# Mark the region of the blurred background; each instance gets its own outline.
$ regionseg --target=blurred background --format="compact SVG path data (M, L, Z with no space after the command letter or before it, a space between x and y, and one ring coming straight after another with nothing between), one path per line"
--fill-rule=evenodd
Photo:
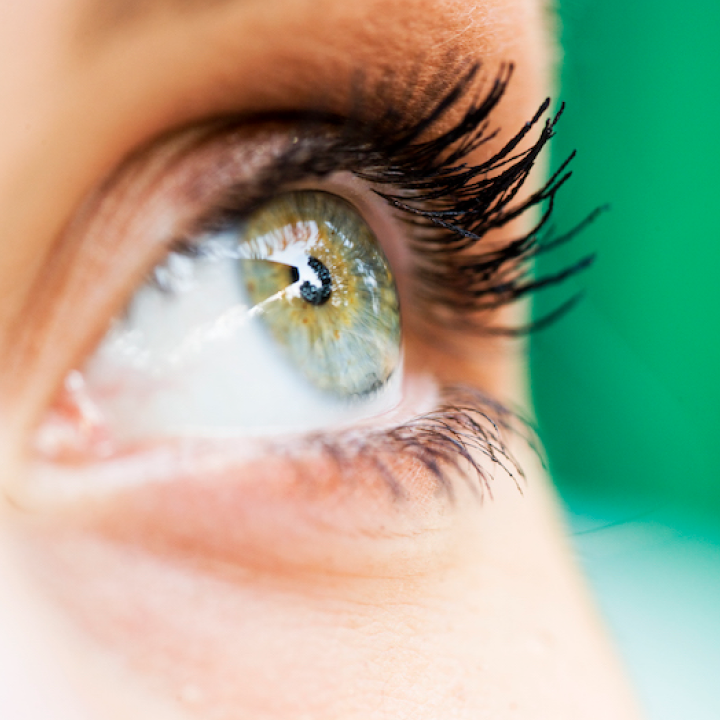
M560 0L563 59L560 97L568 103L553 150L556 164L577 147L573 180L561 191L555 220L559 229L569 228L595 207L608 201L612 209L569 246L540 260L540 271L551 271L589 251L598 251L597 264L573 284L586 292L583 302L570 315L532 338L535 402L553 476L565 501L577 553L586 570L651 720L719 720L720 712L720 217L720 1L698 0L687 5L670 0ZM541 314L567 295L548 292L537 298L536 311Z

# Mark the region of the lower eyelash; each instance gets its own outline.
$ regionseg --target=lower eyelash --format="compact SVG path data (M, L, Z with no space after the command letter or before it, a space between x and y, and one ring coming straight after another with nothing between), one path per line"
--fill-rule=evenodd
M492 481L497 470L511 478L521 493L525 475L509 448L507 437L517 437L541 457L541 450L537 434L531 422L477 389L462 384L444 388L437 408L393 427L367 431L354 429L338 434L309 436L299 447L293 446L291 456L306 447L318 450L335 464L336 468L348 483L352 483L358 466L370 466L380 474L394 499L405 500L407 493L397 473L397 458L411 458L415 469L423 469L432 475L437 492L451 502L455 500L455 484L460 477L478 498L492 497ZM288 448L277 451L287 453Z

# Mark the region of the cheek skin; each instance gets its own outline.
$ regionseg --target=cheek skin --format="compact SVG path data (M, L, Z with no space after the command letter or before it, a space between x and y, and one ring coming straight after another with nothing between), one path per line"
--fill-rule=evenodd
M424 538L413 538L412 555L392 543L381 568L377 563L383 540L325 534L326 565L313 538L295 536L295 556L255 556L255 563L237 564L238 555L222 557L217 548L178 546L166 527L157 529L166 546L136 545L106 518L82 527L64 521L62 531L49 526L46 538L36 526L26 559L40 581L86 635L129 668L135 681L123 678L127 688L139 686L196 718L256 717L371 718L393 720L409 710L419 719L496 717L551 718L632 718L627 694L582 591L570 572L538 472L522 497L509 481L494 484L494 500L453 514L451 524L435 523ZM346 564L332 569L332 555L338 551L345 556Z

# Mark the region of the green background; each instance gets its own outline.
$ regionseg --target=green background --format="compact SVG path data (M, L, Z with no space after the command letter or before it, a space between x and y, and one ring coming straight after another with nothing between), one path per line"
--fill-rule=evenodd
M557 326L534 337L533 353L537 407L559 487L564 490L686 505L720 512L720 145L720 0L702 0L685 4L667 0L563 0L561 7L563 59L560 96L568 104L553 147L557 161L577 147L573 179L560 193L556 218L560 227L570 227L595 206L609 201L612 209L574 244L540 263L540 271L576 257L585 249L598 250L597 264L576 283L587 290L583 304ZM537 304L541 309L558 298L540 297Z
M531 351L536 410L554 479L566 502L577 548L652 718L720 719L720 694L715 689L720 672L720 290L720 1L620 0L562 0L560 10L563 59L559 97L568 104L553 147L555 164L577 147L574 177L559 195L556 220L559 229L571 227L595 207L608 201L612 209L571 245L539 261L539 273L554 270L588 252L598 251L596 265L561 292L541 293L535 300L540 314L574 290L585 289L585 299L570 315L532 338Z

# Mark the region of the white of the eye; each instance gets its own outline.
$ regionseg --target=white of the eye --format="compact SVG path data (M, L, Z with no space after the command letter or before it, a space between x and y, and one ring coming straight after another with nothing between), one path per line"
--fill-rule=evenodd
M334 428L387 412L400 403L402 374L399 367L386 385L371 397L349 401L337 400L314 388L281 352L273 338L257 317L265 304L277 301L275 296L252 308L248 305L238 279L237 253L221 249L237 246L237 238L225 237L208 256L194 259L172 255L157 280L173 290L169 293L148 284L137 292L124 318L116 322L84 370L86 388L116 439L123 440L172 435L272 434ZM283 292L297 293L298 282Z

